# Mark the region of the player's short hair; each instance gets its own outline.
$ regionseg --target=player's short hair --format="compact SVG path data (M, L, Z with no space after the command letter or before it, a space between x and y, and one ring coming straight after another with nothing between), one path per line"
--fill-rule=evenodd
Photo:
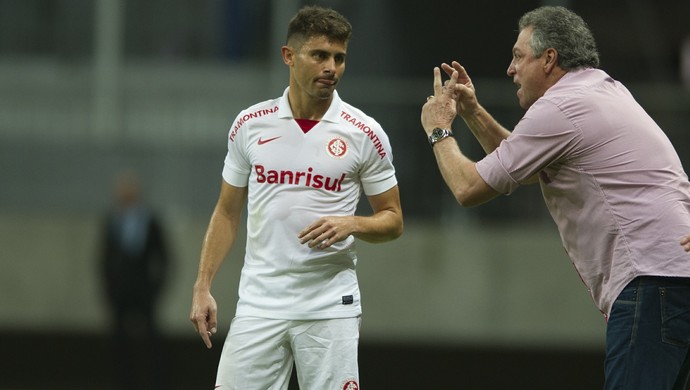
M325 36L332 42L348 43L352 34L352 27L348 20L342 15L333 9L316 6L305 6L299 10L297 14L289 21L287 36L287 42L299 47L308 39L317 36Z
M556 6L544 6L525 13L520 19L518 25L520 31L530 26L533 30L530 45L536 58L540 57L547 49L552 48L558 52L557 64L565 70L599 66L599 56L593 35L587 23L578 15L564 7Z

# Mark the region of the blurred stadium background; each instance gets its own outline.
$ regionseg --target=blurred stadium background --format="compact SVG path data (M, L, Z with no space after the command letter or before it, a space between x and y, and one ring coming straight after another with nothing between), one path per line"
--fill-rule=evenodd
M111 389L113 359L107 344L108 318L103 303L97 256L100 219L111 201L112 178L123 169L134 169L143 177L147 199L163 217L175 260L159 311L165 346L164 362L171 389L211 389L221 343L234 310L242 244L236 248L216 280L214 294L219 302L221 326L212 351L206 350L187 319L201 241L218 192L228 127L240 109L282 93L288 75L279 55L289 17L305 2L297 0L0 0L0 352L0 389ZM678 0L574 1L491 1L334 0L308 2L336 8L348 17L355 28L340 96L379 120L392 141L406 220L406 234L396 242L379 245L360 244L359 271L364 307L361 341L361 385L366 389L593 389L602 387L604 323L560 246L559 236L545 209L538 188L526 188L478 208L460 210L444 186L419 125L419 111L431 88L432 68L442 62L459 59L472 75L481 102L509 129L521 116L513 85L505 75L520 14L542 4L568 5L589 22L599 45L603 69L626 84L671 138L686 166L690 167L690 86L688 50L690 2ZM481 158L481 150L461 122L456 123L458 135L470 157Z

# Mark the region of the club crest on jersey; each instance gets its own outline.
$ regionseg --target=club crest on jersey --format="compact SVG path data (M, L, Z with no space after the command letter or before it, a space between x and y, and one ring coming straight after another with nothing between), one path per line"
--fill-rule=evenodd
M348 150L348 144L344 139L339 137L335 137L328 142L327 147L327 153L331 156L335 158L343 158L347 154Z
M347 381L343 384L342 390L359 390L360 388L356 380L352 379Z

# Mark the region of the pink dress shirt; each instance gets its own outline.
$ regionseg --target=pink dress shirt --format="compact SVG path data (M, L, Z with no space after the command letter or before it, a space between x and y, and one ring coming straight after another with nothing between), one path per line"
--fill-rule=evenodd
M565 249L600 311L607 315L621 290L635 277L645 275L690 277L690 257L679 244L681 237L690 233L690 184L675 150L666 135L638 103L624 86L599 69L570 71L529 108L512 133L496 150L477 163L478 173L493 189L508 195L528 178L538 173L545 202L558 228Z

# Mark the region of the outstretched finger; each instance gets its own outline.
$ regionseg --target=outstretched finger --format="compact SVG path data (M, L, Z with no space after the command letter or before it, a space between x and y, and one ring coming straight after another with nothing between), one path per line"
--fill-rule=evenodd
M442 62L441 67L446 74L450 77L451 76L454 69L451 65L446 64L448 63L443 63ZM454 64L457 62L453 61L453 65Z
M433 86L434 90L434 96L437 97L441 96L443 92L443 87L442 83L441 74L439 67L434 67L434 82Z
M471 85L471 80L466 70L461 64L456 61L452 61L452 69L453 69L458 72L458 79L460 84L470 87Z
M199 328L198 332L207 348L212 348L212 343L211 338L216 332L217 320L216 322L215 314L212 313L206 320L202 322Z
M203 317L199 316L195 316L192 321L197 332L199 334L207 348L211 348L211 343L210 339L211 333L209 330L208 324L205 316Z
M458 80L459 75L457 71L453 71L447 84L447 86L444 90L444 93L451 97L451 98L454 96L456 88L456 84Z
M212 332L207 332L201 333L200 331L200 335L205 345L208 349L211 349L212 347L212 343L210 338L212 334L210 333Z
M460 73L466 73L465 69L460 63L456 61L452 61L452 65L453 69L454 69Z

